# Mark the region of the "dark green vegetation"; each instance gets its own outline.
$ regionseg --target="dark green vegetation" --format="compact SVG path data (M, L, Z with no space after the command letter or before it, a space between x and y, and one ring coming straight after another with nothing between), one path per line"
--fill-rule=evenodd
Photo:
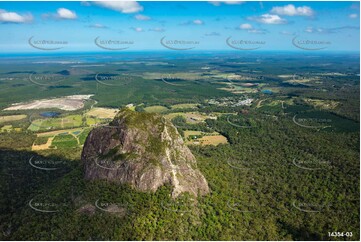
M0 133L0 239L5 240L233 240L359 240L360 176L359 151L359 60L357 56L332 54L326 54L317 58L304 55L270 55L266 53L241 56L230 54L219 54L219 59L200 55L160 57L154 54L153 58L175 65L147 65L151 60L135 55L125 61L123 56L114 56L124 64L107 64L102 67L75 68L68 64L34 65L28 58L1 61L2 69L0 87L0 105L3 109L12 103L36 99L77 94L94 94L99 106L117 108L133 102L139 112L146 106L161 105L169 108L173 104L194 102L199 104L196 109L177 109L166 113L195 111L209 115L217 113L218 119L208 119L204 122L191 123L179 116L172 119L181 134L184 130L216 131L227 137L229 144L215 146L192 146L191 150L197 158L199 168L208 181L211 191L209 195L196 199L186 196L172 201L169 187L163 187L155 193L140 193L126 186L113 185L105 182L86 182L83 178L83 167L80 161L81 149L73 135L59 135L54 138L58 149L31 151L32 143L41 144L47 141L26 129L31 124L28 119L0 124L0 128L10 124L24 130ZM248 76L245 80L232 80L233 85L252 82L265 85L254 87L255 93L238 94L218 89L225 86L224 81L219 75L227 73ZM202 79L168 82L187 85L170 85L158 79L144 79L148 72L166 73L201 72ZM26 80L26 76L32 71L39 73L57 72L70 78L63 83L40 87ZM221 100L226 97L231 100L250 98L254 99L251 106L214 105L209 103L209 99ZM106 81L114 81L119 86L109 86L95 82L94 73L112 73L120 78ZM352 232L352 237L329 237L328 232ZM32 115L33 110L23 111L1 111L1 115L20 114ZM61 111L64 115L80 113L88 109L93 102L89 101L83 110L69 112ZM82 145L90 128L79 135L79 141ZM299 83L291 81L308 77L310 81ZM83 57L82 61L91 63L95 62L93 58ZM263 89L273 90L272 95L262 94ZM133 79L119 77L120 74L132 75ZM295 78L283 78L278 75L295 75ZM201 70L202 66L209 66L210 70ZM74 56L60 58L77 60ZM219 70L218 77L214 75L213 70ZM241 62L254 64L236 64ZM323 62L331 63L327 67Z

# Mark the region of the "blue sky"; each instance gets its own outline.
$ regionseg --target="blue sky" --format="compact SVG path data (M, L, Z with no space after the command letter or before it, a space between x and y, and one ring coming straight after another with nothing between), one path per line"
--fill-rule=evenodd
M226 40L242 40L252 42L251 44L238 46L258 47L264 50L303 50L294 46L291 41L309 40L322 42L320 46L326 46L329 51L359 51L360 41L360 35L359 2L336 2L235 2L231 3L222 1L214 2L140 2L0 2L0 53L11 52L45 52L41 48L50 49L59 47L58 51L100 51L126 48L128 51L147 50L169 50L160 43L162 37L164 44L182 48L191 47L195 50L233 50L230 46L226 44ZM190 41L190 43L182 45L172 45L171 40ZM64 42L60 44L44 44L43 40ZM121 43L104 44L104 40L120 41ZM98 45L94 44L97 37ZM35 47L29 45L29 40Z

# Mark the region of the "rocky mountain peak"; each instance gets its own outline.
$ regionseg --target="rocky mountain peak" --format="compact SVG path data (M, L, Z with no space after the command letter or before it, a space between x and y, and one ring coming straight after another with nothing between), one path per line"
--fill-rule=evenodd
M157 114L136 112L129 109L122 109L108 126L97 127L90 132L84 145L82 156L85 168L85 178L91 180L105 180L117 183L128 184L141 191L155 191L161 186L165 184L171 184L173 188L172 197L176 197L185 192L195 195L203 195L209 192L207 181L198 169L195 157L184 143L177 130L170 121Z

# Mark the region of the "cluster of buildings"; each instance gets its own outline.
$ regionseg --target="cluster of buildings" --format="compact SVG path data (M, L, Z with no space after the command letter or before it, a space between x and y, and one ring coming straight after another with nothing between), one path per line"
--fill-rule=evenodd
M233 98L222 98L218 99L212 99L208 100L208 104L220 106L227 106L231 107L244 106L250 106L254 100L254 99L251 98L234 100Z

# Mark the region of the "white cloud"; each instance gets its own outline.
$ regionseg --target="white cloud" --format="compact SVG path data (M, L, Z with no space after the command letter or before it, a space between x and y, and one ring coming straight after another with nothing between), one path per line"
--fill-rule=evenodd
M283 35L293 35L295 34L288 31L280 31L279 33Z
M138 20L145 21L152 19L148 16L146 16L141 14L137 14L136 16L135 14L135 18Z
M11 23L23 23L30 22L33 20L33 16L30 14L21 15L15 12L9 12L5 10L1 9L0 10L0 22Z
M138 12L143 11L143 7L138 3L134 1L96 1L95 4L110 9L123 13L134 13Z
M58 10L57 8L57 12L56 16L57 18L66 19L76 19L77 17L76 13L68 9L64 8L59 8Z
M238 27L243 30L248 30L253 29L253 26L251 24L245 23L246 24L242 24Z
M215 6L220 6L223 2L223 4L232 5L238 5L244 3L244 1L209 1L209 3Z
M201 20L197 19L198 20L194 20L193 23L197 25L201 25L205 23Z
M357 26L352 26L346 25L348 26L343 26L331 28L324 28L320 27L316 28L312 27L307 27L304 31L304 32L309 33L326 34L332 34L341 32L345 30L354 30L358 31L359 29L359 27Z
M263 29L251 29L247 31L248 33L257 34L266 34L267 31Z
M107 27L101 24L96 23L96 24L89 25L89 27L94 28L104 28L102 29L106 28L107 28Z
M335 31L335 29L331 29L321 28L307 27L304 31L304 32L309 33L316 33L321 34L334 33Z
M180 25L202 25L205 23L201 20L199 19L195 19L197 20L188 21L180 23Z
M303 31L309 33L314 33L315 31L316 30L312 27L308 27Z
M247 19L252 20L262 23L267 24L283 24L287 23L287 20L284 19L277 15L269 14L263 14L263 15L255 17L250 17Z
M335 33L336 28L332 29L321 28L307 27L304 31L304 32L309 33L327 34L331 33Z
M150 28L149 31L158 32L162 32L166 31L162 28L161 28L155 27L157 28Z
M254 28L251 24L247 23L243 23L245 24L241 24L238 28L235 29L245 30L249 33L256 34L266 34L267 32L267 30L263 29L258 29Z
M144 32L143 28L139 27L134 27L130 28L137 32Z
M206 33L205 36L220 36L220 33L216 32L209 32L211 33Z
M314 15L314 11L309 7L308 6L296 7L292 4L287 5L282 7L273 7L271 11L271 13L278 14L278 15L297 16L312 16Z
M350 18L354 19L358 17L358 14L350 14L349 17Z

